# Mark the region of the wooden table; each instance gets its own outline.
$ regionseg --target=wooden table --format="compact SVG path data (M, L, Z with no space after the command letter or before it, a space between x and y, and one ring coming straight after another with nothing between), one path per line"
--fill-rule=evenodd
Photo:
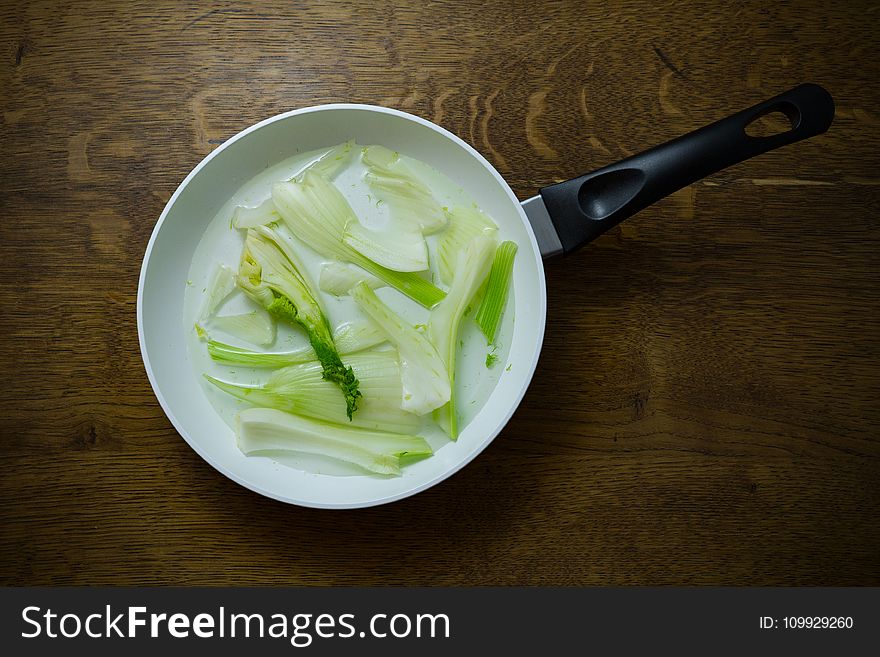
M2 445L0 575L3 584L762 584L880 584L880 306L878 242L880 75L876 2L515 3L493 2L225 3L210 6L169 2L3 2L0 76L0 298ZM155 401L140 359L134 314L139 267L148 238L167 199L192 167L226 138L258 120L292 108L341 100L384 104L426 117L457 133L488 157L523 199L545 185L604 165L762 100L805 80L827 86L838 103L831 132L727 170L658 203L573 256L546 262L549 310L543 354L531 388L509 426L477 460L442 485L402 502L368 510L332 512L293 507L262 498L218 474L182 441Z

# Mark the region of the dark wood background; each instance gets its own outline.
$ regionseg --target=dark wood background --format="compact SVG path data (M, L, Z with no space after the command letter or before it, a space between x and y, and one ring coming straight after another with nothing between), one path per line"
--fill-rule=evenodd
M878 231L880 143L878 5L870 2L486 2L230 2L211 5L170 2L7 2L0 8L0 375L0 580L5 584L880 584L880 309ZM509 426L477 460L446 482L405 501L374 509L334 513L287 506L242 489L200 460L166 420L146 380L138 349L135 304L140 261L155 221L178 183L217 144L255 121L292 108L337 101L377 103L414 112L456 132L490 159L523 199L545 184L599 167L776 94L804 80L826 85L837 101L837 119L828 134L739 165L660 202L569 258L547 262L549 313L544 352L530 391Z

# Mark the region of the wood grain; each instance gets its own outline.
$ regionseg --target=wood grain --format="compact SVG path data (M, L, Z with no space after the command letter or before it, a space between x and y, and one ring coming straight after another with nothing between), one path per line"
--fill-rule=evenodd
M875 2L486 2L383 2L351 3L4 2L0 11L0 371L1 375L0 582L7 584L880 584L880 269L877 220L880 196L880 73ZM804 80L825 85L837 99L837 118L829 134L740 165L672 196L567 259L547 261L549 312L544 351L533 384L511 423L480 458L445 483L387 508L327 513L287 506L257 496L217 474L178 437L153 397L138 354L135 303L140 260L161 208L190 169L222 140L262 118L296 107L338 101L378 103L415 112L457 133L490 158L523 199L541 186L601 166L769 97Z

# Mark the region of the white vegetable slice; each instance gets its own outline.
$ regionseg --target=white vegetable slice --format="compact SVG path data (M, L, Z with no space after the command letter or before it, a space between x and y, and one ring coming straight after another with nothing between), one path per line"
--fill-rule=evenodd
M447 228L439 237L437 244L437 266L442 281L448 285L451 284L458 256L472 239L479 235L483 235L494 238L498 230L497 226L491 218L477 208L460 206L454 208L447 213L449 220Z
M427 442L419 436L395 434L368 430L321 422L267 408L254 408L241 411L236 418L236 430L239 449L247 455L269 455L280 452L293 452L323 455L357 465L371 472L389 475L400 475L400 457L429 455L433 452Z
M373 145L364 148L362 160L367 169L365 179L376 196L388 204L393 217L402 225L417 226L423 234L431 234L446 227L447 219L441 207L426 184L399 158L399 154L381 146Z
M469 304L489 273L494 252L494 241L483 235L479 235L470 241L458 257L453 282L447 296L432 312L428 327L428 335L445 365L448 372L451 392L449 402L438 411L437 419L453 440L457 439L458 433L455 403L455 366L461 320Z
M267 311L260 308L248 313L220 316L215 316L208 322L208 328L212 333L216 330L249 343L257 345L267 346L274 342L276 335L276 325Z
M277 211L271 198L268 198L255 207L251 207L237 206L234 211L232 219L232 225L236 228L241 229L245 229L281 221L281 218Z
M207 291L207 295L201 315L201 322L203 322L215 314L218 309L228 296L235 289L236 283L236 273L229 267L224 264L219 264L216 270Z
M322 264L318 284L322 291L335 296L347 296L352 287L362 280L369 286L374 289L384 286L384 282L356 266L333 260Z
M302 169L291 180L301 180L306 171L310 171L315 174L320 175L331 181L342 170L348 165L356 151L355 147L356 145L353 139L352 139L335 146L330 149L319 158Z
M371 230L357 221L350 222L346 227L343 239L347 244L366 257L382 266L395 271L406 272L417 272L429 269L427 245L419 227L415 224L392 220L391 224L381 231Z
M358 318L339 325L333 333L334 342L342 353L355 353L386 342L387 338L386 333L370 319Z
M400 367L403 390L401 408L420 415L425 414L445 404L450 398L450 378L443 360L428 338L402 319L377 297L374 291L362 282L352 289L352 296L361 308L385 333L389 341L397 348L400 358Z

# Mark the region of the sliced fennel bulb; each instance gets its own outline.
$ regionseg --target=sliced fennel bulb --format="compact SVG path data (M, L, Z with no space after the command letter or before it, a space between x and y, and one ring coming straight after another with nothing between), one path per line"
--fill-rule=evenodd
M310 343L322 365L324 378L336 383L343 392L349 419L357 408L357 401L361 394L358 388L358 381L351 368L343 363L333 341L329 324L303 269L286 243L270 228L263 226L248 229L238 275L238 285L245 293L275 316L305 329Z
M387 340L385 332L372 321L368 319L359 318L341 324L334 332L334 340L340 349L345 353L352 353L361 351L380 344Z
M458 256L452 285L445 299L432 312L428 327L428 335L444 364L449 375L450 393L449 402L437 412L437 417L439 422L453 440L457 439L458 433L455 399L455 371L457 347L459 343L459 329L462 318L469 304L485 280L489 272L494 248L494 240L483 235L478 235L472 239Z
M421 233L426 234L437 232L446 226L447 220L443 210L425 183L416 176L404 162L400 160L399 154L381 146L372 145L364 148L362 161L367 168L365 179L373 192L383 201L387 202L397 225L417 227Z
M316 421L269 408L252 408L241 411L236 418L236 430L239 449L246 455L271 455L281 452L296 452L326 456L355 464L373 473L391 475L400 475L400 456L426 456L432 454L430 446L423 438L413 435L402 435Z
M384 281L428 308L437 304L445 294L426 280L414 273L394 271L371 260L345 242L346 227L357 219L348 203L336 187L323 177L307 170L303 176L302 180L275 184L272 189L272 198L286 225L295 236L323 256L355 264Z
M323 264L322 263L318 284L321 290L335 296L347 296L352 287L362 280L373 289L386 285L383 281L365 271L359 267L334 260Z
M259 368L280 367L314 360L317 356L311 345L284 352L259 352L209 339L207 343L207 350L212 359L225 365L242 365ZM379 345L387 340L384 332L369 319L357 319L341 324L333 333L333 340L340 354L352 354Z
M280 221L280 217L270 197L255 207L251 207L237 206L233 214L232 221L232 225L236 228L241 229L245 229L268 224Z
M362 255L376 263L389 269L402 272L417 272L429 269L427 245L419 227L414 225L392 220L391 224L381 231L372 230L357 221L347 223L343 239L346 243Z
M262 309L256 309L251 312L233 315L215 316L209 321L208 326L211 331L216 330L231 336L252 344L266 346L274 342L276 335L276 326L268 312Z
M222 304L235 288L236 282L236 275L234 271L224 264L220 264L215 271L207 290L207 294L200 317L200 323L204 322L214 315Z
M276 333L275 323L265 310L257 309L249 313L218 316L216 312L236 287L236 274L224 264L220 264L217 269L208 288L201 315L195 326L199 339L209 339L209 333L218 331L252 344L266 346L274 341Z
M491 218L477 208L460 206L454 208L448 212L449 222L447 229L439 236L437 247L437 262L441 280L448 285L452 282L458 255L475 236L482 235L493 237L497 234L497 226Z
M335 146L330 149L319 158L305 167L294 176L291 180L295 179L301 180L306 171L310 171L327 179L331 180L343 169L348 165L355 153L355 141L352 139Z
M400 358L400 371L402 387L401 408L419 415L425 414L445 404L450 398L450 378L443 360L428 338L402 319L376 296L375 292L362 281L352 289L352 296L361 308L385 333L389 341L397 348Z
M247 386L225 381L206 375L206 379L225 392L256 406L267 407L334 423L348 423L346 410L334 384L323 378L321 365L316 360L281 368L274 372L262 386ZM351 426L402 433L417 432L422 422L418 416L400 409L401 383L397 352L390 350L350 355L347 360L358 379L363 398L359 400L358 412L350 419Z

